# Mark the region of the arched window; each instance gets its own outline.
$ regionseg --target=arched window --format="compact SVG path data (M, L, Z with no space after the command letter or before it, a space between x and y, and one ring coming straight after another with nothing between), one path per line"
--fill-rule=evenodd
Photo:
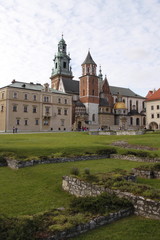
M131 116L130 121L130 125L133 125L133 118Z
M136 118L136 124L138 127L139 123L139 118Z
M136 102L136 109L138 112L138 99Z
M85 96L85 90L83 88L83 96Z
M94 96L94 88L92 91L92 95Z
M95 122L95 114L93 114L92 117L92 121Z
M146 120L144 116L143 121L143 125L146 125Z
M132 109L132 100L130 100L130 112Z

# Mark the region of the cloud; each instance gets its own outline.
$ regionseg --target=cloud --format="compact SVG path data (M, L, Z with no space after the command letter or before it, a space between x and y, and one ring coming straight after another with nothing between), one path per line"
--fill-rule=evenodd
M146 95L146 91L153 88L159 88L159 68L160 60L159 56L160 46L160 14L160 4L158 0L98 0L94 1L90 0L83 0L78 2L73 0L60 1L50 0L43 1L41 0L30 0L26 1L22 0L1 0L0 5L0 51L1 87L10 83L14 77L17 81L38 82L50 82L49 78L53 64L54 55L57 51L57 44L61 37L62 32L72 59L71 63L74 76L77 80L81 74L81 64L84 60L87 54L89 48L94 59L98 66L102 65L103 74L107 74L111 85L125 86L138 91L139 94ZM144 83L146 87L144 90Z

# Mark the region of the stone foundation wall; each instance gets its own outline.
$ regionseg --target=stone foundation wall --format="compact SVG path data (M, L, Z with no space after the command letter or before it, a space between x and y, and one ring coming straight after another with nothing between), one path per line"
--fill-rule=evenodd
M160 163L160 159L158 158L151 158L153 159L149 158L142 158L132 155L126 155L114 154L110 154L110 158L119 159L132 161L143 162L147 162Z
M24 167L28 167L40 164L45 164L56 163L73 162L77 161L94 160L108 158L109 158L109 155L93 155L91 156L83 156L71 158L56 158L46 159L34 160L24 161L20 161L12 159L6 158L6 160L8 167L15 169L24 168Z
M135 175L143 178L147 178L150 179L155 178L160 179L160 171L152 171L148 170L150 171L145 170L141 170L136 168L133 168L132 170Z
M114 190L100 186L91 184L80 180L76 178L73 178L68 176L64 176L63 178L62 187L65 191L67 191L72 194L79 197L91 196L95 196L99 195L104 192L107 192L112 194L114 193L119 197L123 197L131 201L134 206L134 213L138 215L160 220L160 201L156 201L149 199L145 199L144 197L140 196L136 196L131 193L127 192L122 192L119 190Z
M43 238L43 240L63 240L69 238L74 237L80 234L84 233L88 231L104 225L109 224L115 221L128 216L132 214L133 213L133 209L129 208L128 209L124 209L114 213L111 213L107 216L100 216L91 220L91 221L85 224L82 224L75 227L67 230L65 231L59 232L52 236L48 238Z

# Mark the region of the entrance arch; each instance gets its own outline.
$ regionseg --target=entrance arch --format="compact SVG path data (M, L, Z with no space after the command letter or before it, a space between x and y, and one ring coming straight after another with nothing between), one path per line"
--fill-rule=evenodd
M151 122L149 125L149 129L154 130L158 129L158 124L155 122Z

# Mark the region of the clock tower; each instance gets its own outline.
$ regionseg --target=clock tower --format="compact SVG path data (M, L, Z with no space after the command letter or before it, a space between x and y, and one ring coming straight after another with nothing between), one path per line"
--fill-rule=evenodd
M54 62L54 68L52 68L52 73L50 78L51 80L51 87L54 89L58 90L59 86L60 79L63 78L63 80L68 81L66 80L71 79L73 78L72 73L71 66L70 68L70 63L71 57L70 59L70 54L67 54L67 46L64 39L62 34L62 38L59 42L58 45L58 51L53 60Z

